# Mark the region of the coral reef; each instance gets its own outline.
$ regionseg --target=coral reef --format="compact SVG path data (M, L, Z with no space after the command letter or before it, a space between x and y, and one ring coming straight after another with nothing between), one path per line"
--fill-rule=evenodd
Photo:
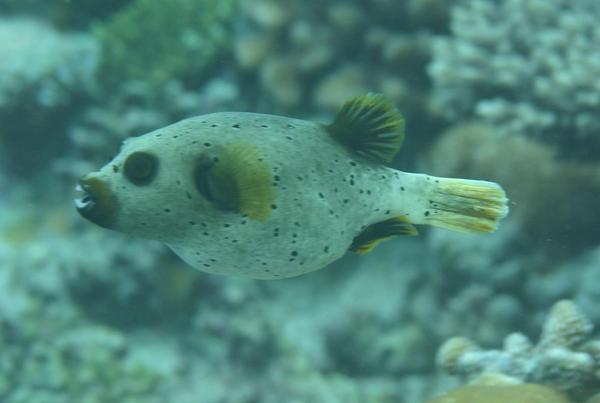
M87 34L63 34L56 31L44 22L28 19L12 19L0 18L0 106L0 166L11 173L25 176L37 170L60 152L62 134L69 116L67 112L85 94L92 91L95 82L94 77L98 51L96 44Z
M62 215L55 215L47 211L43 217L36 216L35 210L26 213L21 208L18 216L6 215L6 211L16 211L4 198L1 207L0 259L3 263L0 275L0 348L3 358L0 367L0 400L9 403L79 401L85 402L128 401L162 402L161 388L165 381L165 374L153 365L140 361L132 352L135 348L123 333L82 316L81 312L71 298L63 273L70 260L78 255L71 249L74 243L62 233L67 223ZM95 268L92 261L88 260L84 263ZM85 259L82 254L77 259Z
M599 36L593 21L599 7L591 0L543 2L539 0L514 1L373 0L308 2L299 0L179 0L165 4L151 0L0 1L0 264L0 400L4 402L137 402L222 403L285 402L420 403L460 385L458 377L434 372L435 346L454 335L437 355L448 371L475 382L432 401L566 401L548 387L563 389L574 402L598 403L600 344L590 332L591 322L599 324L600 215L595 214L600 192L599 164L574 159L579 154L597 158L597 55L590 46ZM495 235L476 237L424 229L418 239L398 239L359 259L350 255L326 270L301 278L270 283L205 275L183 266L162 245L130 239L88 226L76 217L68 196L77 177L104 163L124 139L189 116L223 110L245 110L327 120L347 97L367 91L380 91L395 102L406 117L408 137L397 164L410 171L416 160L423 171L442 176L475 177L501 182L511 199L511 215ZM566 297L578 303L561 302L543 325L547 306ZM504 350L487 350L480 346L497 345L516 328L522 331L506 338ZM531 342L541 326L545 327L538 345ZM77 34L58 29L81 29Z
M600 4L593 0L560 0L549 3L543 0L504 0L498 1L471 0L458 3L451 11L451 36L439 38L434 45L433 61L428 68L434 82L433 98L438 108L452 118L478 116L492 123L506 133L526 133L560 146L560 151L566 155L596 159L600 144L597 133L600 128L598 109L600 105L600 88L595 78L600 71L600 58L595 50L600 37L600 30L596 21L600 15Z
M73 92L88 89L94 85L94 70L98 54L96 45L92 39L82 34L67 35L58 32L44 22L28 19L10 19L2 18L0 22L0 54L3 62L0 66L0 111L26 103L33 108L52 108L65 104Z
M449 4L443 1L413 0L398 2L386 0L371 0L348 2L329 0L317 3L294 0L277 1L269 0L242 0L241 5L241 22L235 26L233 41L233 63L241 72L244 86L262 101L253 108L274 113L297 113L301 116L331 114L349 97L369 91L381 92L394 101L414 127L419 127L419 139L424 142L437 131L441 122L429 111L428 98L430 82L424 68L430 59L433 34L446 32ZM404 155L405 161L410 161L410 152ZM419 147L422 142L415 142L414 146Z
M525 382L533 382L551 386L580 399L593 392L597 392L600 381L600 342L591 339L592 325L588 318L583 315L575 304L569 300L561 300L553 306L544 324L539 342L534 345L523 333L513 333L505 338L503 350L485 350L467 339L460 337L450 339L441 346L437 355L437 365L455 375L461 375L471 379L483 373L495 373L510 376Z

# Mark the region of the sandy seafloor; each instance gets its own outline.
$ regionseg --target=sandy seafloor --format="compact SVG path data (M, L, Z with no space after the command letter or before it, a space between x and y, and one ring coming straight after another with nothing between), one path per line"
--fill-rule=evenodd
M600 52L600 3L595 0L170 0L0 0L0 401L8 403L116 402L263 403L586 402L600 402L600 326ZM383 93L405 115L407 138L393 166L406 171L497 181L507 190L511 212L494 235L464 235L423 227L418 238L394 238L365 256L348 255L323 270L293 279L269 282L204 274L187 266L163 245L102 229L78 217L73 204L73 187L81 175L97 169L118 151L121 141L194 115L227 110L260 112L328 122L346 99L369 91Z

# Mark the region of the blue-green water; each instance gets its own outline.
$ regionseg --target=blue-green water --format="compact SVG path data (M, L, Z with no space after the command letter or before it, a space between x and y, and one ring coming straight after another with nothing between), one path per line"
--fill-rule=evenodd
M593 327L600 325L600 160L600 52L600 3L595 0L327 0L319 1L285 0L0 0L0 403L117 402L238 403L424 403L450 392L457 403L565 401L587 403L600 402L600 337ZM392 166L405 171L498 182L508 194L510 212L493 235L466 235L421 225L419 237L394 237L363 257L350 253L324 269L292 279L264 281L207 274L187 266L162 244L103 229L83 220L75 211L73 190L80 177L99 168L118 153L122 141L189 117L220 111L249 111L329 123L346 99L370 92L380 93L395 104L406 120L406 139ZM474 397L467 384L479 384L484 397ZM543 384L535 390L517 383ZM242 245L227 249L233 257Z

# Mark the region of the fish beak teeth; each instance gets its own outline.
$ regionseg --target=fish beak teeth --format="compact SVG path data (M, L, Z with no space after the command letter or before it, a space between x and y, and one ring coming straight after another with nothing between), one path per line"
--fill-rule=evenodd
M112 228L117 215L118 205L117 199L106 182L98 178L97 175L89 175L80 179L78 184L75 188L75 197L74 202L77 212L86 219L102 227L108 228Z
M75 188L75 192L76 196L74 200L75 205L77 210L82 211L89 211L95 206L96 202L92 196L88 191L85 186L86 185L77 184Z

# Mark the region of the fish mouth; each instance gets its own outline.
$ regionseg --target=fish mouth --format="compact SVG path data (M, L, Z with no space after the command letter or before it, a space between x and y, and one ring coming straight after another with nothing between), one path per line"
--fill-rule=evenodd
M107 183L95 177L86 176L80 179L75 188L75 195L74 202L77 212L84 218L104 228L112 228L115 220L118 207L117 199L110 189Z
M86 213L93 209L96 204L96 202L91 194L79 183L75 186L75 192L76 196L74 199L75 207L82 215Z

